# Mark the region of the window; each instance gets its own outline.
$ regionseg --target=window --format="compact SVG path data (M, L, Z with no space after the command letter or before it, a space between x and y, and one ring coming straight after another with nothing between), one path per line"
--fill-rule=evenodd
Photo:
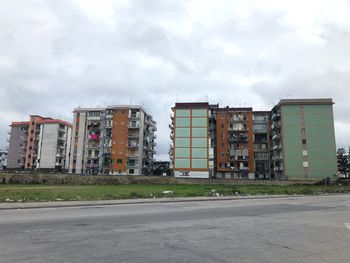
M302 153L303 156L307 156L308 155L307 150L303 150Z
M117 164L122 164L122 159L117 159Z
M129 174L134 174L134 169L129 169Z
M301 128L301 132L304 136L305 132L305 128Z
M303 167L306 168L310 165L309 164L308 161L304 161L303 163Z
M306 145L304 144L306 144L306 139L302 139L302 144Z
M224 147L224 143L221 143L221 146Z
M221 128L224 128L224 124L221 124Z

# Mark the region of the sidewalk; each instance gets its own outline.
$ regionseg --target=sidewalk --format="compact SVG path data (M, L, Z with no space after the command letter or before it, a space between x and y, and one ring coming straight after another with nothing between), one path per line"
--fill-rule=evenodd
M179 202L207 201L234 200L256 199L279 198L289 198L300 197L304 195L251 195L249 196L237 196L215 197L195 197L173 198L158 198L136 199L105 200L97 201L68 201L46 202L20 203L0 203L0 210L30 209L45 208L75 207L88 206L96 206L115 205L138 204L162 203Z

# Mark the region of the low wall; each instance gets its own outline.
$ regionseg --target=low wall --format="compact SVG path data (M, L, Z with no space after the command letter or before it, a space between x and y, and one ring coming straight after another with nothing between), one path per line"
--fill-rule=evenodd
M305 180L284 181L264 180L255 180L233 179L187 179L170 177L156 176L101 176L64 174L46 174L40 173L36 174L20 173L0 173L0 184L69 184L84 185L107 184L225 184L248 185L282 185L305 184L315 184L317 181Z

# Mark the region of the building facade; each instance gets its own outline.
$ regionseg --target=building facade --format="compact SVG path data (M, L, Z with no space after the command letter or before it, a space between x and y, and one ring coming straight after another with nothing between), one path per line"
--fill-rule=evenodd
M10 169L20 169L64 171L64 170L68 169L69 157L69 149L71 134L71 124L61 120L38 116L39 115L31 115L29 121L21 122L14 122L9 126L11 126L8 155L7 168Z
M292 99L290 100L281 100L272 110L273 149L274 171L274 177L277 179L289 180L296 179L320 179L328 177L333 177L337 172L337 164L333 112L333 103L332 99Z
M214 170L214 149L212 145L212 141L209 126L209 121L211 118L211 111L208 103L176 103L175 107L172 108L173 112L171 128L171 137L173 142L170 151L171 165L175 177L208 178L213 175Z
M206 102L200 103L177 103L172 109L171 139L172 143L169 150L170 160L170 167L176 177L209 178L265 179L290 180L321 179L335 175L337 170L332 102L331 99L306 99L302 100L282 100L270 111L255 111L251 108L233 108L227 107L221 108L217 105L210 105Z
M78 108L74 110L73 131L71 149L72 157L70 161L69 168L69 173L85 174L138 175L147 175L151 173L153 168L153 157L155 153L156 124L151 115L147 113L143 107L139 106L112 106L105 108Z
M7 166L7 159L8 153L7 149L0 149L0 170L5 170Z

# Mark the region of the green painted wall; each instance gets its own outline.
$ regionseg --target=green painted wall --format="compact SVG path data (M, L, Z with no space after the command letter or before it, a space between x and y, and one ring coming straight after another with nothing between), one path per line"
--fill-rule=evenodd
M307 146L308 150L309 172L310 177L315 178L320 178L331 177L337 173L337 167L336 150L334 128L333 112L332 105L304 105Z
M307 154L308 163L309 167L308 172L308 179L321 179L327 177L331 177L337 172L336 150L334 129L333 112L332 105L304 105L304 115L306 136ZM305 179L305 174L303 166L302 143L300 105L284 105L281 107L283 136L282 140L284 160L284 172L288 179Z
M290 105L286 105L281 107L282 127L283 131L282 132L282 143L284 160L284 172L288 179L303 179L305 178L302 160L302 144L301 129L300 110L300 106Z

